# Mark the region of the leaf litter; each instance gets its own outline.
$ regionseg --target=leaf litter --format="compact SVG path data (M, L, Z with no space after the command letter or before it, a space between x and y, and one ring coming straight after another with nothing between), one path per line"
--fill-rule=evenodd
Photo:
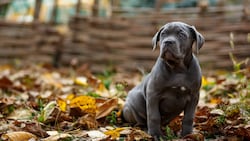
M128 91L134 86L139 83L142 77L141 74L135 73L126 74L114 73L92 74L88 71L76 71L69 69L56 70L37 65L20 68L16 68L12 66L0 66L0 140L25 140L29 141L36 140L49 141L70 140L74 141L81 140L153 140L153 138L144 131L123 121L121 115L122 108ZM250 68L246 68L238 72L218 74L211 76L203 76L200 102L197 108L196 115L194 121L194 133L181 138L180 135L182 114L177 117L166 126L162 126L162 131L167 135L165 139L174 140L195 140L199 141L204 140L250 140L250 85L249 80Z

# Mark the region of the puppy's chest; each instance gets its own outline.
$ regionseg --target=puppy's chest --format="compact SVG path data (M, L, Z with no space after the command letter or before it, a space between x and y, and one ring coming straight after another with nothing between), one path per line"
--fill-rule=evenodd
M190 101L192 96L191 91L190 89L184 86L173 86L171 87L167 87L161 92L159 96L160 96L160 106L161 112L165 113L178 112L182 111L184 108L186 104L186 103Z
M165 100L179 100L184 99L189 100L189 96L190 97L192 96L191 91L192 90L188 87L184 85L179 85L175 86L169 86L164 88L160 94L161 99L163 100L167 99Z

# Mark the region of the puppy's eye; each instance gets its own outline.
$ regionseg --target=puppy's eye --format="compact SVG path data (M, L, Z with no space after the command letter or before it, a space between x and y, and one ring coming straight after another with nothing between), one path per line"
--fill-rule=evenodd
M167 32L163 32L162 31L161 36L167 36Z
M183 32L179 32L178 35L180 38L185 39L187 38L187 35Z

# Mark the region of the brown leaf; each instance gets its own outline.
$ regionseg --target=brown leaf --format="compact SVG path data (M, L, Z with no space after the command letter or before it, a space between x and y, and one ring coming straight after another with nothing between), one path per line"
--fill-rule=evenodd
M182 122L181 123L182 117L180 116L178 116L172 120L168 125L173 131L175 133L179 132L181 130L181 126Z
M13 132L7 133L2 135L1 139L11 141L27 141L33 138L33 139L37 139L38 138L34 135L28 132L20 131L16 131L18 132Z
M87 115L83 116L80 118L79 119L77 123L77 125L78 125L83 128L90 129L96 129L98 126L95 116L90 114L85 114Z
M242 125L238 125L236 126L230 126L226 127L223 131L225 132L223 133L227 135L240 136L246 138L248 140L250 140L250 127Z
M152 137L145 132L141 130L136 129L132 128L134 129L130 129L132 130L131 134L128 135L128 139L126 139L130 141L137 140L144 140L151 141L154 139Z
M204 141L204 135L203 135L199 133L194 133L196 134L189 134L184 137L183 138L183 139L193 141Z
M65 133L58 133L57 131L57 133L46 138L42 139L42 141L58 141L72 137L72 135Z
M9 88L13 86L13 82L5 76L1 78L0 81L0 88L5 89Z
M117 108L118 103L118 99L110 99L108 100L107 100L103 103L99 103L101 104L97 106L97 110L96 119L99 119L104 117L108 115L116 108Z
M37 136L42 137L45 138L43 137L48 137L49 135L44 131L39 123L33 123L35 122L32 123L29 122L25 123L25 125L24 130L31 133L35 134Z

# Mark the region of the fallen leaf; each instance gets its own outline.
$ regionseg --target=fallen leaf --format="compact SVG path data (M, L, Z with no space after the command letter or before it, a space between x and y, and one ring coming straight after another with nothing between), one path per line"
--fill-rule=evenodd
M85 77L81 77L83 76L75 78L74 83L75 81L75 84L82 86L88 86L87 78Z
M116 108L117 108L118 100L119 99L109 99L102 103L99 103L97 107L96 119L99 119L104 117L108 115Z
M5 89L9 88L13 86L13 82L5 76L1 78L0 79L0 87L1 89Z
M117 128L113 130L110 130L103 133L112 137L110 138L114 140L120 137L120 132L124 130L124 128Z
M82 128L87 129L96 129L98 126L98 124L96 120L95 115L91 114L87 114L79 118L76 124Z
M46 73L42 75L41 78L44 83L54 86L57 88L62 88L62 84L58 82L58 80L57 79L61 76L57 73Z
M74 98L70 101L70 108L74 108L78 107L79 108L84 112L92 114L96 114L96 108L97 110L96 103L95 99L89 96L81 95L83 96L79 96Z
M13 141L27 141L33 139L35 139L36 141L37 137L35 135L28 132L20 131L15 131L17 132L12 132L4 134L3 134L1 138L4 140Z
M189 134L183 137L183 139L193 141L204 141L205 138L203 137L205 136L199 133L194 133L196 134Z
M220 116L225 115L224 111L220 109L212 109L214 110L210 111L210 114L213 115L219 115Z
M31 133L39 137L48 137L48 135L42 128L40 124L41 123L35 122L23 121L19 120L21 121L16 120L13 124L18 127L19 127L24 131Z
M93 131L88 131L87 134L91 139L92 140L98 141L99 140L106 140L104 139L108 138L108 136L101 132L97 130L91 130Z
M67 108L67 104L64 100L60 99L59 100L58 98L57 103L59 107L62 112L66 112Z
M41 112L40 117L39 115L39 120L40 122L44 122L48 119L55 109L56 107L56 101L52 101L50 102L45 106Z
M28 120L32 118L33 114L33 112L29 109L20 107L20 108L15 109L7 118L7 119L20 120Z
M54 141L65 140L69 138L72 138L72 135L65 133L61 133L57 132L57 134L55 134L43 139L40 140L45 141Z

